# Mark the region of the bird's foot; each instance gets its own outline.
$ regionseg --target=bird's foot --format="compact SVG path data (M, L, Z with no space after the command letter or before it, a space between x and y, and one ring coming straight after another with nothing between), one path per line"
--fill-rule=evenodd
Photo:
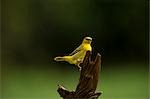
M77 66L80 72L82 69L82 67L78 65Z

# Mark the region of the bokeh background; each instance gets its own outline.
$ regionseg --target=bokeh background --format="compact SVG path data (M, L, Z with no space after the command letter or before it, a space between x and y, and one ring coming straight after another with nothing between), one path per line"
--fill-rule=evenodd
M79 46L84 36L91 36L93 39L92 45L93 49L93 58L98 53L100 53L102 57L102 70L100 73L100 80L98 84L97 91L102 91L101 99L148 99L148 63L149 49L148 45L149 41L148 26L148 0L2 0L2 12L1 16L2 20L1 47L1 99L60 99L60 97L56 90L58 84L64 85L68 90L75 90L80 74L76 67L65 62L58 63L52 60L54 57L60 55L66 55L72 52L75 48Z

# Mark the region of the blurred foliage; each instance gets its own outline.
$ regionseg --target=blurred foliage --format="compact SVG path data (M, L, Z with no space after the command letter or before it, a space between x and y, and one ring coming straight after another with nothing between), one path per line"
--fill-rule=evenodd
M65 71L61 69L55 68L50 68L52 69L46 68L36 68L32 69L30 68L34 66L30 66L23 69L21 68L22 66L20 65L15 67L20 67L15 69L13 64L13 67L12 67L7 70L7 74L4 74L5 78L3 81L2 92L1 99L61 99L59 95L56 90L57 90L57 85L59 84L63 85L69 90L75 90L77 83L78 83L79 73L77 69L69 68L71 69ZM111 66L104 66L101 73L97 88L97 91L102 91L103 94L100 97L100 99L149 99L148 96L148 69L142 64L119 64L118 68L114 68L113 64ZM52 66L57 67L56 65L52 64ZM107 67L112 67L110 68L104 68ZM44 66L42 67L46 67L48 66Z
M2 73L1 92L2 98L27 99L58 99L59 97L56 91L57 89L57 84L63 84L69 89L74 89L79 75L75 67L66 63L57 63L53 61L53 58L58 55L70 54L81 42L84 36L91 36L93 39L93 57L98 51L102 56L102 67L101 78L102 84L98 86L98 90L102 90L104 93L101 97L104 99L148 99L148 61L149 42L148 23L148 0L2 0L2 13L1 17L2 21L1 36L2 46L1 51Z
M112 60L112 55L114 59L120 59L129 61L131 60L133 61L140 60L145 62L148 61L148 0L126 0L122 1L118 0L65 0L17 0L3 0L2 3L2 21L3 29L2 27L3 36L2 34L3 42L4 56L7 56L8 60L12 60L18 62L25 63L40 62L45 63L48 56L61 55L70 53L76 47L80 44L83 37L86 36L90 36L94 38L93 45L94 51L102 54L105 59Z

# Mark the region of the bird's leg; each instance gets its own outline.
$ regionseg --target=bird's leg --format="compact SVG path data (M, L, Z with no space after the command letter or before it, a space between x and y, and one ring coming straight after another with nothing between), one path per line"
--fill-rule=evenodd
M80 65L78 63L77 68L78 66L79 70L80 72L81 70L82 69Z
M77 66L79 69L80 72L82 68L82 67L79 65L83 62L79 59L77 61Z

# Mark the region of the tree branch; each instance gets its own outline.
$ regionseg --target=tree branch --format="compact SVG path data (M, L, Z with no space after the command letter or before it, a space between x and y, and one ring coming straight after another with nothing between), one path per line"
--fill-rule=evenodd
M57 90L61 97L63 97L63 99L98 99L98 98L101 94L101 92L95 93L97 86L99 75L99 74L101 67L101 55L98 53L94 61L91 61L91 52L89 51L87 51L86 55L82 64L80 64L82 68L80 75L79 83L78 84L75 91L69 91L63 87L64 86L59 85L58 90Z

